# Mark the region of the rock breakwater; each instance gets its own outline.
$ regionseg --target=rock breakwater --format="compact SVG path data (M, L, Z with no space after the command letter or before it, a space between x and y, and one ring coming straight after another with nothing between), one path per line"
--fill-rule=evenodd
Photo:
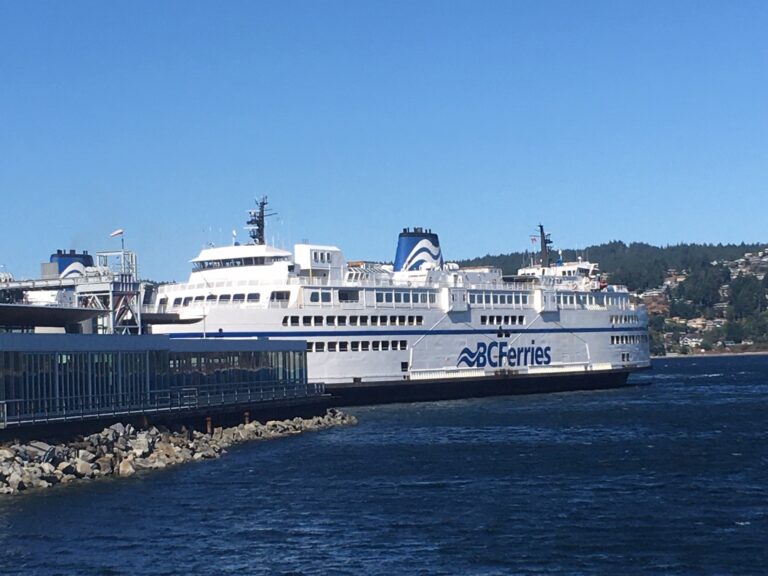
M325 415L305 419L297 418L280 421L252 422L229 428L216 428L209 434L193 430L171 431L163 427L152 427L146 430L138 430L129 424L117 423L97 433L63 444L50 444L40 441L0 445L0 494L14 494L25 490L47 488L56 485L105 477L130 476L141 470L161 469L187 462L220 457L231 445L249 441L271 439L343 425L357 424L356 418L337 409L329 409Z

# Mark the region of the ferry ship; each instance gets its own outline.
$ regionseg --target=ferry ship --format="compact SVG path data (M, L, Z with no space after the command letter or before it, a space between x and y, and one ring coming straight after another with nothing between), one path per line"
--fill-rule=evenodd
M145 296L144 321L151 323L152 332L187 338L215 338L274 337L306 340L308 381L321 383L344 404L422 400L614 387L625 384L629 373L650 366L647 317L643 306L633 303L626 287L606 284L596 264L585 261L550 263L551 241L540 225L541 249L540 258L510 277L493 267L464 268L444 261L437 234L424 228L404 229L399 236L393 264L346 261L341 250L334 245L296 244L292 253L265 243L266 198L260 200L255 210L249 210L249 243L203 249L193 261L188 282L158 285Z

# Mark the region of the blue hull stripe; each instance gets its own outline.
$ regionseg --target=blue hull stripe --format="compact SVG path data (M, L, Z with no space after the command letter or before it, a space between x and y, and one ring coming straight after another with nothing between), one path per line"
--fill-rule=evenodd
M285 329L277 331L229 331L220 333L216 331L207 332L171 333L167 335L172 338L197 338L218 336L223 337L250 338L254 337L283 338L341 337L364 337L446 335L498 335L501 331L505 334L557 334L580 333L613 333L617 334L631 332L646 333L645 329L641 327L633 328L588 328L508 329L501 330L495 329L442 329L436 330L414 329L388 330L318 330L314 331Z

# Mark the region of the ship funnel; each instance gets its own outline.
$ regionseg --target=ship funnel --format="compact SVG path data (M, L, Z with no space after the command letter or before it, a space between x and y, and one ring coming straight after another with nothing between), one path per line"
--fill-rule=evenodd
M414 271L423 268L435 268L442 269L444 263L440 248L438 236L429 229L416 228L412 230L405 228L399 235L393 271Z

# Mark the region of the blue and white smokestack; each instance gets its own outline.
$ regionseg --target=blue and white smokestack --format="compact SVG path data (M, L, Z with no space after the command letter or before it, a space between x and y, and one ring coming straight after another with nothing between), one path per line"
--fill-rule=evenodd
M442 269L444 263L440 248L438 236L430 231L419 228L410 229L406 228L399 235L394 265L394 271L413 271L421 269L425 265L429 268L435 268Z

